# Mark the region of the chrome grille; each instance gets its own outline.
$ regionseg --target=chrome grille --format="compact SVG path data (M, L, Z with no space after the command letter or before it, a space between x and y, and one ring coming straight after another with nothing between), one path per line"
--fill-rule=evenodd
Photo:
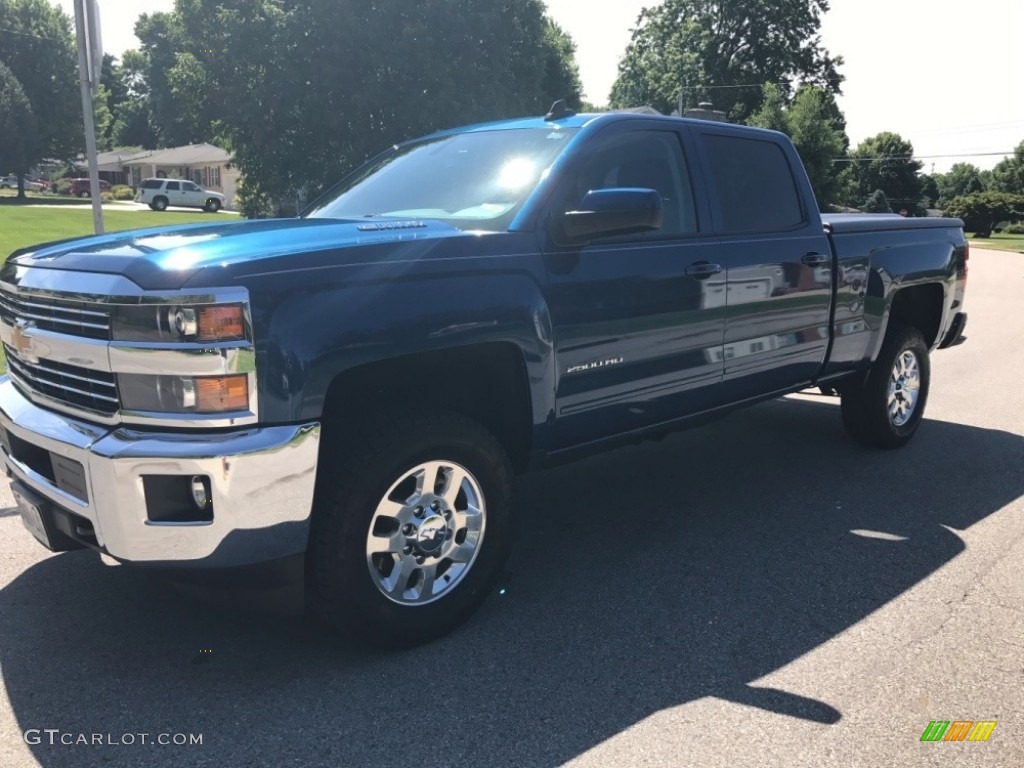
M86 338L106 340L110 338L110 312L101 305L65 300L59 300L37 295L18 295L6 290L0 290L0 317L13 326L20 320L37 328Z
M46 361L31 363L22 360L11 346L5 343L3 347L7 358L9 372L16 383L30 395L36 393L76 409L82 409L106 416L112 416L118 411L119 403L115 374L65 364Z

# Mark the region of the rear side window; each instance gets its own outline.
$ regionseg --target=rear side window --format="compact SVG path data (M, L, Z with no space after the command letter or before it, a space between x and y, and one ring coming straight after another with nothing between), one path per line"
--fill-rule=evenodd
M710 161L713 184L720 205L723 231L727 233L763 233L791 230L805 222L796 184L787 158L781 147L773 142L729 136L704 134L702 138Z
M166 185L166 191L179 191L179 182L175 181L169 181Z
M153 179L143 181L142 185L141 185L143 189L158 189L162 186L163 180Z

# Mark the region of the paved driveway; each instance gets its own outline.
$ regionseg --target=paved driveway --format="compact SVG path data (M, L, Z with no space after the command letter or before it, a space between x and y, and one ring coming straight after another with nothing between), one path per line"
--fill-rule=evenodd
M23 529L6 488L0 495L0 764L4 766L509 766L1024 766L1024 302L1024 255L975 250L970 263L968 344L934 357L934 383L927 421L911 446L894 454L863 450L844 438L835 400L801 395L736 414L719 424L528 478L521 487L519 541L501 587L477 617L456 635L416 651L390 654L351 648L287 612L287 596L202 589L186 593L127 568L106 566L88 552L46 556ZM49 745L44 728L126 742L125 734L202 734L202 745ZM921 743L918 738L930 720L998 720L987 743ZM38 728L40 744L25 745L24 730Z

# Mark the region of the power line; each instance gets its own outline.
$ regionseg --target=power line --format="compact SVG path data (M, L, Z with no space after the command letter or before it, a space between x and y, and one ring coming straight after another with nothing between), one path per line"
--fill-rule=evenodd
M1014 155L1013 149L1008 151L961 153L929 155L913 155L854 157L839 157L833 158L833 162L869 162L879 160L899 160L903 161L937 159L945 159L969 157L996 156Z

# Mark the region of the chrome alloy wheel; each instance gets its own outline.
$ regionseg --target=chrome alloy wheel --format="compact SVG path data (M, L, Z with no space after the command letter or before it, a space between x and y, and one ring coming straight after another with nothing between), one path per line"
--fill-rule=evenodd
M374 582L387 599L404 606L422 605L435 601L451 591L469 572L478 554L485 530L486 514L485 502L479 482L467 469L452 461L430 461L414 467L393 484L378 505L370 525L366 543L367 564Z
M921 378L919 362L915 353L909 350L905 350L898 356L890 375L887 403L889 416L892 424L898 427L902 427L912 418L918 402L921 383Z

